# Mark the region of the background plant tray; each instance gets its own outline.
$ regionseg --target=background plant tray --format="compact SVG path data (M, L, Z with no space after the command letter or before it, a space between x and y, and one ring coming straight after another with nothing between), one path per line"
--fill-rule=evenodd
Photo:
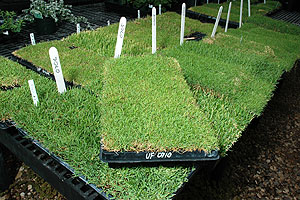
M216 19L216 17L211 16L199 13L189 10L186 11L186 16L193 19L196 19L204 23L215 23ZM235 29L239 27L239 23L237 22L229 21L228 26L228 28L235 28ZM220 19L219 24L219 26L224 27L225 27L226 23L226 20L224 19Z
M103 162L112 163L164 163L175 162L176 164L180 164L180 162L184 162L186 165L188 161L191 164L197 162L212 161L216 161L220 159L220 158L219 154L217 150L214 150L209 153L207 153L203 151L183 152L184 153L172 151L166 152L115 152L111 152L104 150L101 147L100 154L100 158Z

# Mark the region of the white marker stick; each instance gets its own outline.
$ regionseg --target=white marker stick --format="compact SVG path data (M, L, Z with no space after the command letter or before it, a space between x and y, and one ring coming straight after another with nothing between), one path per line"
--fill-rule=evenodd
M55 47L51 47L49 50L49 54L55 78L58 90L59 93L61 94L67 91L66 90L66 89L64 80L61 67L60 61L57 49Z
M140 10L138 10L138 19L140 19Z
M211 37L214 38L215 36L216 31L218 26L221 15L222 13L223 7L222 5L219 9L218 16L217 16L215 24L212 32Z
M109 27L110 25L110 21L108 19L107 24Z
M79 23L77 24L76 25L77 34L80 33L80 24Z
M156 53L156 9L154 6L152 9L152 54Z
M207 5L209 2L209 0L207 0Z
M126 23L127 21L125 17L121 17L119 25L118 33L117 37L117 41L115 51L114 58L119 58L121 54L123 42L125 33Z
M264 0L264 4L266 4L266 0Z
M251 10L251 5L250 0L248 0L248 14L249 18L251 15L251 11L250 8Z
M184 36L185 20L186 10L186 5L184 2L182 5L182 9L181 22L181 26L180 41L180 45L181 45L183 44Z
M195 0L195 5L194 5L196 8L197 4L197 0Z
M220 2L220 0L218 0L218 5Z
M232 2L230 2L229 5L227 16L226 24L225 28L225 32L227 32L228 28L229 21L230 17L231 7L232 6Z
M37 104L39 100L38 101L38 96L36 90L35 85L33 80L28 80L28 82L31 93L34 105L37 106Z
M239 28L241 28L242 24L242 18L243 4L243 0L241 0L240 9L240 15Z
M34 34L35 33L30 33L31 44L34 45L36 45Z
M159 4L159 15L161 15L161 4Z

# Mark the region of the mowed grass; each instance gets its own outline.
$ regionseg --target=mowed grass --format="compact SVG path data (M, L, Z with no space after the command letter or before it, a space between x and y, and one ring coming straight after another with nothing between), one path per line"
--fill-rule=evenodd
M108 193L119 199L166 199L171 197L172 195L187 178L192 168L185 167L151 167L121 168L117 169L109 168L107 164L103 163L99 160L100 142L101 138L99 134L101 130L101 103L99 98L83 89L74 88L61 95L57 92L56 84L52 81L40 76L33 72L24 70L24 67L1 58L0 64L1 78L8 76L12 73L17 73L24 74L24 79L34 79L39 99L38 107L34 106L27 81L20 83L21 87L6 92L0 91L0 120L11 119L17 122L18 127L21 127L29 133L31 137L40 141L48 149L60 157L72 167L78 175L82 175L86 177L89 182L94 184ZM8 82L14 79L10 78Z
M281 4L277 1L267 0L266 3L267 4L261 3L251 5L250 9L251 13L251 17L248 16L248 0L243 0L242 22L247 24L247 20L251 18L253 16L257 15L261 16L266 14L275 9L279 8ZM230 1L219 4L215 3L203 4L204 5L188 8L192 11L204 14L211 16L217 17L220 6L223 6L223 10L222 12L221 19L227 19L227 15L229 7L229 3ZM232 5L230 15L230 21L232 21L239 22L240 18L240 5L241 1L237 0L239 1L232 1ZM250 2L254 3L253 1Z
M0 55L0 60L2 67L1 66L0 77L0 87L6 87L11 86L11 87L15 86L22 85L26 82L27 83L29 73L27 72L29 71L24 68L20 68L22 69L18 70L19 71L13 70L19 65L7 59L1 56Z
M241 132L245 128L252 118L261 114L266 103L272 97L272 93L278 80L284 69L273 63L269 63L266 57L254 54L244 53L234 50L224 48L214 45L203 43L190 42L181 47L167 50L162 52L162 55L173 57L177 59L182 69L187 82L194 92L200 108L205 111L212 123L219 141L219 147L224 154L232 145L232 142L237 140L240 136Z
M105 64L102 98L102 110L101 119L102 129L101 134L105 150L111 151L187 151L202 150L209 151L218 149L217 140L209 122L205 115L199 108L184 78L183 74L179 65L174 58L170 58L158 56L148 55L149 56L129 57L113 60Z

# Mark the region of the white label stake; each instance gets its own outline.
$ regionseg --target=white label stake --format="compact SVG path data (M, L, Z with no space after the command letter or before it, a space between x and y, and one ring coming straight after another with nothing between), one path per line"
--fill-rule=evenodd
M140 19L140 10L138 10L138 19Z
M194 5L196 8L197 4L197 0L195 0L195 5Z
M209 0L207 0L207 5L209 2Z
M38 98L34 82L33 80L28 80L28 82L31 93L34 105L37 106L38 100L39 102Z
M159 15L161 15L161 4L159 4Z
M156 9L154 6L152 9L152 53L153 55L156 51Z
M251 10L251 5L250 0L248 0L248 14L249 18L251 15L251 11L250 8Z
M264 0L264 4L266 4L266 0Z
M77 34L80 33L80 24L78 24L80 23L76 24Z
M107 24L109 27L110 25L110 21L108 19Z
M180 41L180 45L181 45L183 44L184 36L185 20L186 10L186 5L184 2L182 5L182 9L181 22L181 26Z
M218 0L218 4L220 4L220 0Z
M240 9L240 15L239 28L241 28L242 24L242 18L243 4L243 0L241 0Z
M117 41L115 51L114 58L119 58L121 54L122 48L124 37L125 32L126 24L127 21L125 17L121 17L119 25L118 33L117 37Z
M36 45L34 34L35 33L30 33L31 44L34 45Z
M59 93L61 94L67 91L66 90L66 89L64 80L61 67L60 61L57 49L55 47L51 47L49 50L49 54L55 78L58 90Z
M229 21L230 17L231 7L232 6L232 2L230 2L229 5L227 16L226 24L225 28L225 32L227 32L228 28Z
M211 36L213 39L215 36L215 35L219 22L222 12L223 8L223 7L222 5L219 9L218 15L213 29Z

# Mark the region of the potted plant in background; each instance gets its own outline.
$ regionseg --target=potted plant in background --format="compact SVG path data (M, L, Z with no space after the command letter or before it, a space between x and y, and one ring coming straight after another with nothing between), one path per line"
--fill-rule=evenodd
M47 1L41 0L31 0L31 3L29 8L22 11L25 13L24 20L31 22L35 22L36 24L36 30L38 34L50 34L56 32L57 28L58 25L63 22L66 21L76 24L81 22L85 23L89 26L89 25L86 18L81 16L75 16L70 9L71 9L72 5L65 5L63 0L50 0L46 2Z
M1 38L12 37L14 36L21 31L23 24L24 26L24 22L21 18L17 17L16 13L12 11L1 11L0 9L0 28Z

